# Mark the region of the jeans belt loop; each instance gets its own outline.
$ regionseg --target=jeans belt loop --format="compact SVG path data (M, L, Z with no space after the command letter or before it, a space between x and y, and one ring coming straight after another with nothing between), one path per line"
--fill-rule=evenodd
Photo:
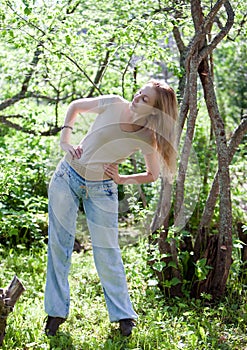
M86 199L88 199L88 187L85 185L81 185L80 188L85 189L86 193Z

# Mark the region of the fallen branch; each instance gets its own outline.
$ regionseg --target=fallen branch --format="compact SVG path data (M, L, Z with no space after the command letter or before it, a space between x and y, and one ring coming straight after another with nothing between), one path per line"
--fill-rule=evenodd
M15 304L21 295L25 290L25 289L23 285L19 279L15 275L14 278L6 289L0 289L0 347L2 344L6 333L5 330L7 323L7 318L10 312L12 312Z

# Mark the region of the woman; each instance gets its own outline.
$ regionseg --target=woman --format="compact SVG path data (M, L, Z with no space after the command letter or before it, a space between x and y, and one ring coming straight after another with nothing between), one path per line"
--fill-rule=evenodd
M45 331L47 335L55 335L59 327L68 317L70 300L68 277L75 236L77 214L80 199L82 199L92 243L94 261L102 286L109 315L110 322L119 322L122 335L129 336L134 326L137 315L132 306L128 292L125 273L118 243L118 209L117 184L141 184L154 181L159 177L161 158L164 162L167 176L172 177L175 171L176 158L175 143L175 124L177 117L177 105L175 93L172 88L165 84L154 81L150 81L135 95L131 103L118 96L110 95L93 98L77 99L69 105L62 130L60 144L66 155L59 164L52 178L49 188L49 230L47 275L45 295L45 309L48 315ZM78 146L74 147L70 142L71 133L78 113L95 112L98 115L91 128ZM147 172L137 174L125 175L120 175L118 171L118 164L139 149L143 152Z

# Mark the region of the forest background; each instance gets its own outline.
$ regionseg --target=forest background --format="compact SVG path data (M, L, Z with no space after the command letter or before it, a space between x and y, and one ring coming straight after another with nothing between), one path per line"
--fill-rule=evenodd
M247 211L245 170L246 166L247 53L246 32L247 7L244 1L89 1L64 0L58 1L4 1L0 5L1 32L0 139L1 166L0 179L0 248L1 254L0 287L6 286L16 273L27 289L8 318L7 332L3 345L8 349L44 349L51 345L58 349L180 349L243 349L247 346L246 331L247 311L246 307ZM119 186L120 236L131 291L140 315L139 329L129 341L122 340L113 326L107 325L99 284L92 265L90 243L83 213L79 216L76 249L71 280L74 308L65 332L51 342L41 335L43 313L42 308L46 258L47 228L47 188L51 175L63 153L59 150L59 134L68 104L74 99L112 93L131 99L135 91L150 78L164 80L175 88L180 106L178 142L179 150L177 175L173 187L162 176L156 183L143 186ZM72 138L76 144L85 133L93 120L93 115L81 115ZM140 153L121 165L120 172L127 173L143 170L144 164ZM77 300L83 295L84 307Z

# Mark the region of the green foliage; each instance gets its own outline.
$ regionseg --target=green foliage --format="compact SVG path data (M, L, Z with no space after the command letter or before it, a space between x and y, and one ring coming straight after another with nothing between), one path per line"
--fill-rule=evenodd
M217 51L215 55L215 74L216 82L218 87L217 92L220 110L222 116L229 126L238 124L240 119L247 109L247 68L246 57L247 47L246 40L241 40L241 37L238 37L234 46L231 41L225 41ZM246 36L246 28L245 30L245 38ZM228 132L233 131L228 129Z
M0 11L1 28L0 35L0 73L2 78L0 86L1 106L1 118L7 117L7 121L17 124L27 132L35 132L36 136L18 134L3 125L0 142L1 169L0 176L0 240L10 246L42 241L47 223L47 185L59 152L54 150L51 144L58 141L53 138L46 140L38 136L40 132L61 124L65 107L73 98L109 93L121 94L126 98L131 98L137 86L152 77L165 79L175 87L183 72L179 66L179 54L171 35L174 24L178 25L183 39L186 45L194 33L190 13L189 2L151 1L105 1L97 2L89 0L83 2L66 0L56 1L26 1L6 0L1 4ZM236 23L228 37L214 52L214 64L215 82L220 112L224 119L229 138L246 109L246 28L241 25L246 5L244 1L232 1L235 12ZM199 91L199 116L197 120L196 133L193 143L193 150L185 184L185 211L188 229L193 240L198 226L217 166L215 138L211 133L211 128L201 94ZM122 225L138 225L142 232L146 232L157 204L160 188L158 183L141 186L148 205L144 209L139 186L127 186L119 187L121 213L123 220ZM234 226L238 221L246 222L246 185L244 181L245 165L243 160L246 155L243 142L233 160L231 167ZM185 277L191 259L190 252L180 250L182 237L178 235L176 243L179 255L179 265ZM203 259L195 264L196 277L200 280L205 278L209 269ZM166 265L161 257L157 257L153 268L158 272L170 267L177 268L172 261ZM135 169L133 163L127 161L119 168L122 173L132 173ZM140 173L144 168L143 159L137 154L136 167ZM212 1L205 1L203 5L205 15L212 5ZM216 206L212 227L218 222L219 212ZM180 281L173 279L165 282L169 288ZM198 330L204 340L206 334L202 325ZM78 129L82 136L85 131L81 124ZM222 19L221 11L218 18L220 23ZM85 118L82 124L89 125ZM177 11L182 14L176 19Z
M2 29L0 33L1 61L0 71L2 78L0 94L4 101L22 91L24 80L30 77L25 97L4 109L5 115L17 115L10 118L26 130L44 131L55 125L61 125L65 105L74 98L103 93L116 93L121 94L130 99L136 87L151 77L165 78L175 87L181 74L177 49L171 35L174 23L179 26L183 40L187 43L193 34L192 18L188 15L190 10L189 3L146 1L142 3L136 1L101 1L99 5L91 0L76 2L64 0L58 2L42 1L24 1L6 0L2 5L0 11L1 25ZM236 41L225 40L214 52L215 81L222 115L227 116L227 131L232 132L238 119L245 109L246 73L245 45L246 30L240 27L244 5L242 1L236 7L236 25L230 34ZM194 151L186 179L185 190L185 213L191 229L195 232L218 164L215 155L215 139L210 137L210 127L205 108L199 99L198 104L200 110L195 139L193 143ZM141 201L132 200L139 196L136 188L125 188L134 215L138 216L142 207ZM146 185L141 187L149 202L154 206L154 193L158 187ZM128 173L133 170L133 166L129 161L122 166L121 171ZM34 206L44 206L39 202L35 204L34 196L27 191L27 196ZM12 191L13 206L18 197L25 197L25 192L17 193L15 197ZM205 14L210 8L211 2L205 1L204 8ZM137 169L142 171L143 165L138 157L137 162ZM233 197L238 201L239 197L237 193ZM19 192L16 183L15 192ZM231 69L233 62L236 69ZM176 11L181 14L178 18Z
M43 308L43 297L45 280L46 258L46 247L37 249L33 248L27 252L21 247L14 250L0 247L1 259L0 279L1 287L7 286L15 273L19 276L26 289L8 318L5 340L2 349L26 349L93 350L97 349L114 350L124 349L165 350L189 349L193 350L230 349L236 350L243 349L247 346L246 333L247 310L246 305L246 289L231 282L231 288L236 292L232 295L230 290L226 298L216 305L209 306L205 295L205 300L188 300L184 298L168 299L163 296L157 286L152 283L152 273L146 264L147 256L146 240L141 240L137 245L124 248L123 255L131 298L139 317L137 324L132 336L124 339L119 333L117 324L109 322L102 291L93 262L92 252L78 254L74 253L70 277L71 297L71 310L68 320L60 328L59 334L49 340L44 334L45 314Z
M1 209L0 216L1 223L0 234L0 240L6 244L12 245L21 243L30 245L32 241L36 242L44 238L44 233L43 231L47 221L46 215L47 211L47 195L48 173L51 161L46 153L50 153L52 138L46 140L39 137L12 132L2 137L0 148L1 163L0 182L0 205Z
M233 219L235 226L237 222L242 222L243 224L247 223L247 212L246 208L247 198L247 188L245 179L246 167L246 145L245 147L246 136L244 142L240 146L233 159L232 163L230 167L230 171L232 180L232 201Z
M164 288L169 292L170 288L178 284L182 284L182 289L183 295L187 295L189 298L191 291L191 286L193 283L202 281L206 279L209 272L213 268L207 264L207 258L201 258L194 262L194 252L184 248L185 241L193 240L192 233L183 229L184 230L179 230L175 227L171 227L168 232L167 238L165 242L172 245L174 251L176 251L177 262L173 261L171 253L160 253L159 244L157 241L159 234L153 234L152 239L158 243L152 244L149 248L149 256L148 261L152 267L153 271L163 275L162 282L160 278L160 285L162 289ZM179 271L181 278L174 277L168 278L171 273L166 273L172 270L171 268ZM202 294L202 298L206 298L208 297ZM193 271L193 275L191 275L191 270Z
M35 1L29 5L9 0L4 3L2 10L1 52L4 58L8 57L8 61L4 62L1 71L3 78L1 96L5 99L18 92L22 84L23 72L28 73L32 67L35 71L29 84L30 95L45 101L49 100L55 103L57 97L67 99L88 95L92 87L92 82L94 80L102 93L121 93L127 97L132 96L134 79L133 77L134 69L138 72L138 78L145 76L145 80L152 76L160 68L153 64L154 60L159 61L169 56L170 45L165 43L166 51L157 45L157 41L163 42L166 35L172 28L171 22L167 20L171 14L160 9L158 2L147 1L140 5L139 1L123 2L116 1L102 2L97 5L91 0L81 3L73 4L69 1L64 0L59 2ZM37 66L30 66L34 52L38 46L40 51ZM171 60L171 70L179 70L175 60ZM100 75L100 82L95 78L102 68L104 73ZM96 88L95 94L99 93Z
M213 268L209 266L205 263L207 263L207 259L205 258L203 258L199 260L195 263L195 274L199 282L200 281L205 280L210 269L212 269Z

